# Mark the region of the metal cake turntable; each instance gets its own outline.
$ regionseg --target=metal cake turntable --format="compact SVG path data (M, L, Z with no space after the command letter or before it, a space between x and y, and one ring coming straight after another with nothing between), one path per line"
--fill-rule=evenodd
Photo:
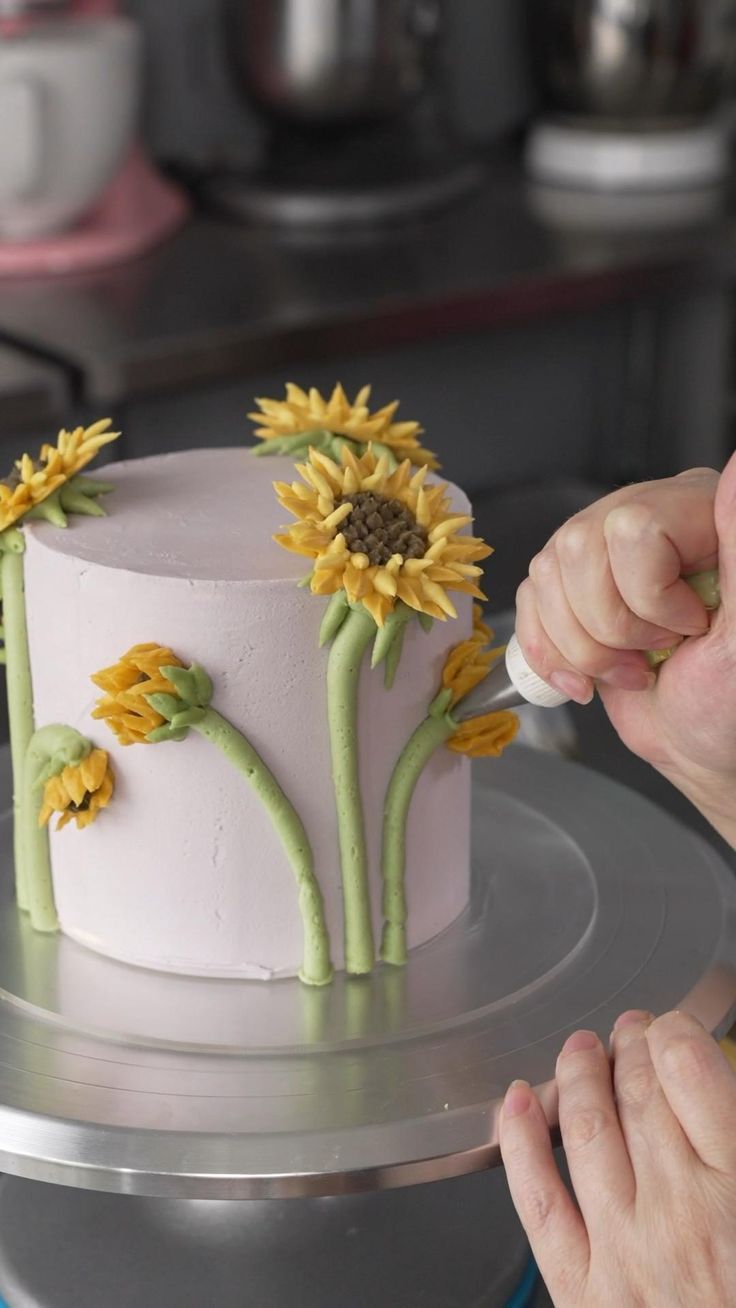
M64 937L37 936L12 908L10 819L0 823L4 868L0 914L0 1168L8 1174L0 1189L0 1291L14 1308L30 1305L115 1308L135 1295L142 1304L256 1303L262 1308L332 1304L471 1305L501 1303L520 1272L524 1245L504 1197L503 1174L484 1171L498 1162L497 1120L502 1092L514 1076L540 1086L554 1122L553 1071L559 1046L572 1028L588 1025L606 1037L616 1016L627 1007L688 1008L716 1033L725 1030L736 1007L736 880L710 846L639 796L579 766L517 747L501 760L479 764L475 777L473 897L467 913L442 935L413 953L408 967L311 991L292 980L261 983L182 978L131 968L96 955ZM395 1189L427 1181L443 1182L416 1190ZM372 1280L364 1257L374 1248Z

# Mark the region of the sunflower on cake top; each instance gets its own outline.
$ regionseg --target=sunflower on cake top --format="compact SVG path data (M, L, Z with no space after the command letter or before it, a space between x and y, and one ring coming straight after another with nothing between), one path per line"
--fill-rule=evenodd
M257 425L254 433L264 443L254 451L258 455L286 454L295 459L313 448L322 449L336 457L346 444L353 447L355 453L360 454L371 444L376 453L386 453L397 462L407 458L412 464L437 469L439 465L433 452L423 447L418 439L425 432L417 421L393 421L400 403L396 400L371 414L368 405L372 388L364 385L351 403L339 382L326 400L315 387L306 391L293 383L287 383L285 397L281 400L262 398L256 400L259 410L248 415Z

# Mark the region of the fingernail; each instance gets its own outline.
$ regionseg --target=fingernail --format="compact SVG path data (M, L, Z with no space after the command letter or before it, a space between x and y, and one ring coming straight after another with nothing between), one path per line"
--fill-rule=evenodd
M527 1112L532 1102L532 1094L528 1081L517 1079L510 1084L504 1100L503 1113L505 1117L510 1118L522 1115Z
M608 669L600 678L604 683L618 689L633 691L644 691L650 688L655 684L656 678L652 672L643 667L630 664L620 664Z
M578 1052L592 1050L598 1046L600 1042L597 1036L593 1031L581 1030L573 1033L565 1042L562 1048L560 1056Z
M661 1014L653 1020L651 1026L658 1026L674 1019L679 1021L694 1022L699 1026L703 1025L693 1015L680 1010L675 1009Z
M638 1024L646 1027L654 1021L654 1015L646 1010L628 1010L619 1016L614 1024L613 1029L614 1032L624 1027Z
M592 682L584 676L567 670L560 670L550 674L549 683L556 689L572 700L582 705L587 704L593 699L594 689Z
M682 642L683 636L670 632L666 632L657 637L650 637L647 641L647 649L658 650L673 649Z

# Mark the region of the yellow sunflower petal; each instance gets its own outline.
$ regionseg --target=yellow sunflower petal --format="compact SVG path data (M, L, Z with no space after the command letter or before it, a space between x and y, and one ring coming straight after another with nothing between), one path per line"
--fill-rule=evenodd
M105 776L108 764L108 756L105 750L99 749L93 749L89 755L80 763L80 773L87 791L93 792L99 789Z
M71 796L65 784L63 774L52 777L48 780L45 786L44 793L44 803L49 804L55 811L62 811L67 808L71 800Z
M519 720L513 712L501 711L476 718L471 718L462 723L447 743L450 750L476 758L492 756L499 757L516 736L519 728Z
M248 414L249 418L257 424L256 435L263 440L321 429L350 440L360 449L374 440L391 449L398 459L407 457L416 465L436 467L437 463L434 453L421 447L418 437L424 432L418 422L408 421L394 422L399 401L393 401L372 413L368 409L371 386L362 387L351 402L342 385L338 382L326 399L316 387L305 390L291 382L286 385L284 399L278 400L262 397L255 401L259 411Z
M78 806L82 804L87 792L87 788L82 778L81 769L78 765L69 765L63 771L61 775L61 779L73 805Z

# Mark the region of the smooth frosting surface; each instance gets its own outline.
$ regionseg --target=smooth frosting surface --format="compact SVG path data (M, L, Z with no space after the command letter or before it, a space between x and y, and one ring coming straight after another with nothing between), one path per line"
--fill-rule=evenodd
M326 703L326 651L318 649L318 632L327 602L294 584L308 569L308 561L286 553L269 538L284 520L270 483L294 476L291 460L252 458L245 449L179 453L109 466L103 473L117 488L107 501L108 519L73 519L65 532L40 522L27 528L26 591L37 725L66 722L109 751L116 776L116 798L92 827L51 832L54 885L62 930L89 946L126 961L169 970L226 976L266 977L297 972L302 956L302 932L292 874L279 839L259 799L211 743L192 732L185 742L124 747L90 714L98 694L88 677L143 640L168 644L183 660L201 662L214 681L213 706L248 736L296 807L312 841L337 967L342 965L342 897ZM361 669L359 760L365 811L375 927L380 936L380 848L383 801L393 765L437 690L447 650L471 632L471 603L460 595L457 620L436 624L428 635L412 621L393 690L385 691L382 670ZM442 748L432 757L417 786L408 825L407 887L410 905L409 946L433 937L464 909L469 893L469 764ZM458 509L468 507L463 492L452 490Z
M308 562L275 547L271 538L288 516L276 501L271 484L276 479L294 479L294 463L286 458L255 459L246 449L228 448L179 452L105 466L98 476L115 484L115 490L106 501L107 520L75 518L66 530L32 527L40 542L57 551L86 561L160 577L214 581L297 579L308 570Z

